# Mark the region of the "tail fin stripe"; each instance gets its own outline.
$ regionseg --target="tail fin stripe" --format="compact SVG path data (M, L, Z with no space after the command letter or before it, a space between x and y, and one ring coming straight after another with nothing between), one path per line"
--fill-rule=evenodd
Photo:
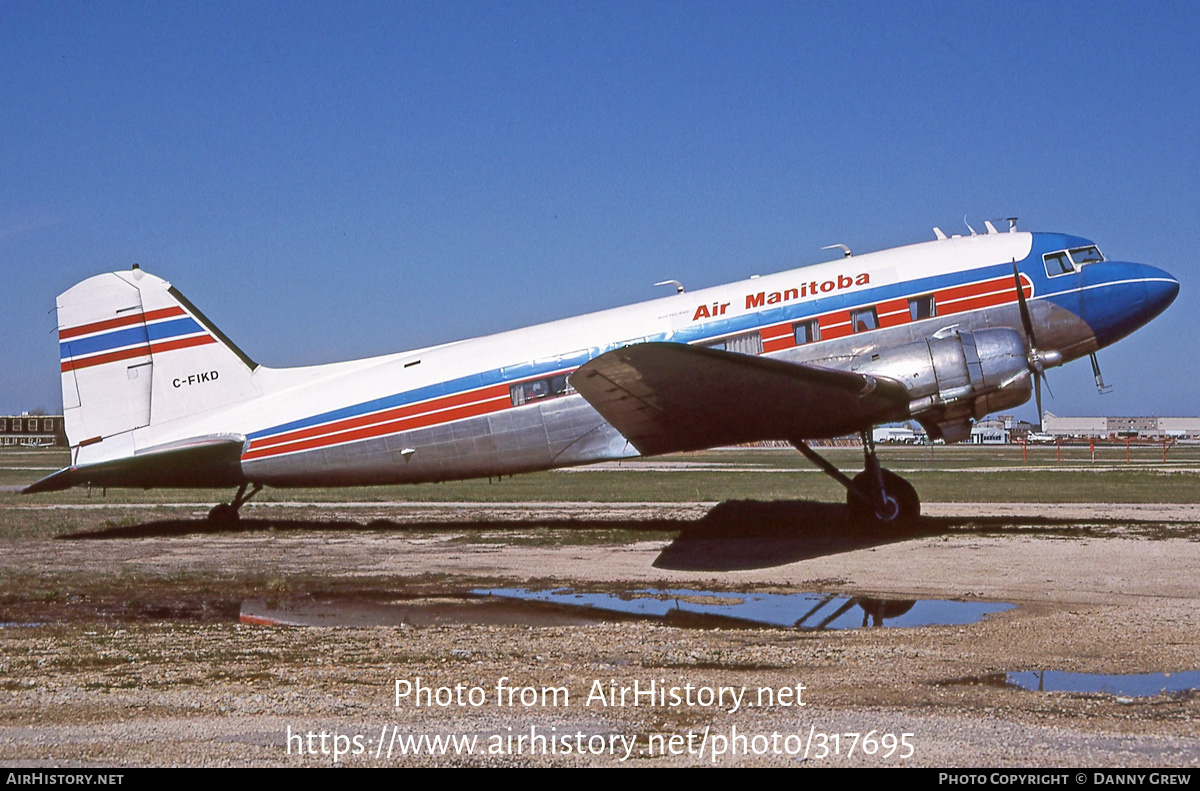
M186 317L170 321L154 324L148 324L146 328L151 342L192 334L205 333L204 328L191 317Z
M160 319L185 315L184 309L176 306L166 308L142 313L141 312L120 317L82 325L72 328L60 329L59 334L60 341L75 337Z
M213 337L206 334L169 340L152 344L150 350L152 354L157 354L163 352L215 343L217 342Z
M118 330L100 335L60 343L60 359L78 358L93 354L112 351L135 345L145 345L149 342L145 326L140 324L135 327Z
M156 324L135 326L60 344L60 359L75 358L95 353L111 351L135 344L145 344L148 340L153 342L189 334L203 333L204 329L195 321L188 317Z
M105 354L101 354L76 360L66 360L61 363L62 372L143 356L180 349L204 345L217 342L214 338L205 334L181 338L171 339L147 345L141 345Z
M98 355L77 360L66 360L61 363L61 371L65 373L69 371L137 357L149 356L150 348L145 345L135 347L105 354Z

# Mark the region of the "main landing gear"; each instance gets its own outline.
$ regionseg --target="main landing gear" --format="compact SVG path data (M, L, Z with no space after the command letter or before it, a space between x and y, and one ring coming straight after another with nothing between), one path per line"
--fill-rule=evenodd
M247 483L241 484L231 504L219 504L213 507L208 514L207 519L210 526L218 528L235 528L238 524L240 519L239 514L239 508L256 495L264 487L258 482L252 484L251 489L247 495Z
M847 488L847 504L853 518L857 522L889 528L903 529L914 526L920 514L920 502L916 491L906 480L879 465L873 440L869 432L860 433L862 439L864 454L864 470L851 479L802 441L793 440L792 445L824 472Z

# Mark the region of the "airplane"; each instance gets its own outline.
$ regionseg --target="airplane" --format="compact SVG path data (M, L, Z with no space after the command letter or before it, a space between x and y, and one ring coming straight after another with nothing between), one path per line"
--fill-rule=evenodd
M852 516L875 530L913 525L921 506L912 484L879 465L871 427L911 419L923 425L931 439L953 443L968 437L973 419L1038 398L1045 369L1091 355L1099 388L1104 386L1094 355L1166 310L1178 293L1179 281L1161 269L1139 263L1108 261L1093 241L1072 234L1019 232L1012 217L1007 229L948 236L936 227L934 240L857 256L843 244L837 260L688 293L676 280L676 294L654 300L502 333L356 361L278 369L257 364L171 284L137 267L88 278L57 297L57 312L65 428L71 447L71 464L23 489L30 494L84 485L111 487L238 487L230 503L216 504L208 516L215 525L236 525L240 507L264 487L337 486L428 482L500 476L628 458L771 440L785 440L845 487ZM816 452L808 442L854 433L862 436L864 470L851 478Z

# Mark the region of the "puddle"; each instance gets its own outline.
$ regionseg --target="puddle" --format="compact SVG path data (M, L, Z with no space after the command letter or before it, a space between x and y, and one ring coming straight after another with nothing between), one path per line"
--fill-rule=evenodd
M355 627L384 626L425 626L465 624L541 626L578 625L635 620L657 621L687 628L751 628L764 626L814 630L966 624L976 622L986 615L1013 608L1012 604L926 600L896 600L816 594L722 593L684 589L642 589L619 594L578 592L567 589L541 590L498 588L433 596L299 597L244 600L240 612L240 622L263 625Z
M910 627L975 623L986 615L1014 608L1012 604L937 600L897 600L812 593L784 594L756 593L723 593L685 589L644 589L619 594L605 593L580 593L569 589L537 590L503 588L499 589L480 589L473 592L501 598L543 602L672 621L707 620L709 625L771 626L807 630L850 629L881 626Z
M1159 673L1114 675L1079 673L1059 671L1026 671L1003 674L1006 685L1032 691L1084 693L1099 693L1129 697L1150 697L1165 693L1174 693L1200 689L1200 671L1187 671L1175 673Z
M585 625L620 620L603 613L564 608L542 603L500 599L465 594L428 597L394 597L388 600L364 600L360 598L249 599L242 602L239 619L242 623L275 626L342 627L407 626L419 627L460 624L538 626Z

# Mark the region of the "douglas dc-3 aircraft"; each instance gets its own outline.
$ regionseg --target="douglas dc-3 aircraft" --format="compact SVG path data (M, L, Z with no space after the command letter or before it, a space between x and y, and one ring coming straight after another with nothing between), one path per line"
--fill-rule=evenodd
M24 490L40 493L84 484L120 487L238 487L236 497L209 513L214 523L236 523L239 507L262 488L407 483L495 476L764 440L786 440L845 487L854 516L891 527L912 522L919 514L919 498L909 483L879 466L870 434L873 425L915 418L935 437L952 443L968 436L972 420L1028 402L1047 368L1096 352L1146 323L1173 302L1180 284L1170 274L1144 264L1107 261L1091 240L1063 234L1018 232L1012 219L1007 231L949 237L863 255L846 254L839 260L697 291L624 307L485 337L358 361L276 370L255 363L170 284L137 268L91 277L57 298L64 414L73 463ZM851 480L809 447L807 441L855 432L863 436L865 469Z

